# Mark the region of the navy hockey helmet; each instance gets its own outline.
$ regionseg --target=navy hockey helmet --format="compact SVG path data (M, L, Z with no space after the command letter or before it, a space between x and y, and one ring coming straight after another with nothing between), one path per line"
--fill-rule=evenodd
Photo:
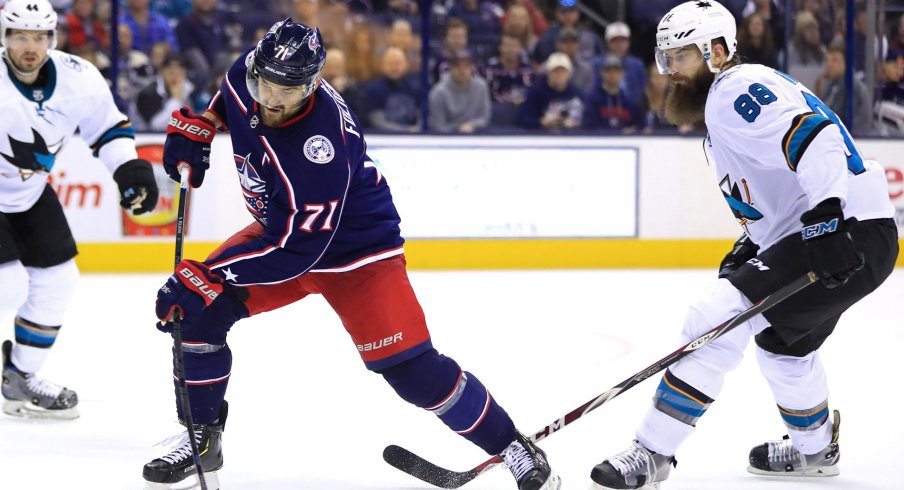
M245 61L247 71L246 80L250 94L260 103L258 90L260 79L282 86L301 88L302 101L312 94L316 86L316 82L324 64L326 55L321 35L318 29L294 22L288 18L273 25L258 43L255 49L249 53Z

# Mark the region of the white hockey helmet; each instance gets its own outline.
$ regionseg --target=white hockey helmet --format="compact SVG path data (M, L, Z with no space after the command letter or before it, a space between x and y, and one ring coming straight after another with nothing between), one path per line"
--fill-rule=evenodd
M720 69L713 67L711 60L712 40L724 37L728 50L727 60L733 57L737 48L736 34L737 30L735 18L722 4L714 0L700 0L682 3L667 13L659 23L656 35L657 42L656 57L657 66L661 74L669 74L669 58L665 55L665 50L687 46L693 44L697 46L711 72L719 73Z
M41 31L48 31L51 39L50 48L56 48L56 36L57 14L48 0L8 0L0 11L0 44L6 46L6 37L9 29Z

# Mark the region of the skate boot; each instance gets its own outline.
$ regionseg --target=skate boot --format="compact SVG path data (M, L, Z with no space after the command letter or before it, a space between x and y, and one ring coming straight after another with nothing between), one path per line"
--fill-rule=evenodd
M561 490L561 479L552 470L544 452L540 449L529 439L517 431L515 440L501 453L505 466L509 468L518 483L518 490Z
M6 339L2 346L2 395L4 399L3 412L14 416L34 418L73 419L79 416L77 407L78 401L77 394L73 391L46 381L38 377L33 373L26 373L21 371L13 365L11 360L12 342Z
M820 477L837 476L840 472L837 464L840 459L840 447L838 442L840 423L840 414L836 409L833 414L832 438L830 443L821 451L812 455L804 455L795 448L790 438L786 434L781 441L771 441L755 447L750 451L748 472L759 475L776 476L789 476Z
M591 478L598 487L609 489L658 489L660 483L668 477L672 466L676 466L677 462L674 457L661 455L646 448L639 442L635 440L630 448L607 459L593 468Z
M188 438L189 431L187 430L163 442L174 443L171 452L144 465L143 476L146 481L145 489L195 489L200 488L195 464L192 454L191 442ZM197 443L206 485L209 490L214 490L220 488L216 472L223 467L223 460L221 440L228 411L228 404L224 400L217 423L211 424L195 424L194 436Z

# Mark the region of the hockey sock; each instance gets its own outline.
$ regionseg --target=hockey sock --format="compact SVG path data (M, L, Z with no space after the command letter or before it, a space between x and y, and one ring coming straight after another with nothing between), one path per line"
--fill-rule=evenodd
M231 372L232 356L228 344L218 345L199 342L183 342L183 354L185 375L193 422L197 424L213 424L219 416ZM174 385L176 392L177 412L180 420L184 420L179 395L178 382L175 378L174 371Z
M61 327L60 325L52 326L41 325L30 321L19 316L15 317L15 334L16 344L12 351L11 359L14 366L22 372L35 373L40 369L49 353Z
M777 405L783 419L796 448L803 454L816 454L828 445L832 437L832 424L829 418L828 402L826 401L816 406L806 409L791 409Z
M456 362L450 358L439 354L434 348L427 352L410 360L382 371L382 375L403 399L435 414L451 429L483 449L489 454L500 454L515 438L515 427L510 417L496 402L474 374L462 371Z
M710 406L713 400L672 374L670 370L666 370L654 397L654 406L660 411L690 426L695 426L698 420Z

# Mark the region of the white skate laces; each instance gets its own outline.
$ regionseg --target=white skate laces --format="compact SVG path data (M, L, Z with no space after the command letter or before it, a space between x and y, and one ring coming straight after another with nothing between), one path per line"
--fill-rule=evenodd
M631 447L620 453L608 459L608 461L617 471L623 475L632 474L643 468L645 474L654 474L656 470L655 463L652 458L650 452L639 443L636 440Z
M27 388L36 394L53 399L56 399L62 393L63 387L39 378L33 374L24 375Z
M517 481L521 481L522 477L535 468L533 460L528 452L516 439L503 451L502 455L505 466L509 468Z
M167 446L172 448L171 452L159 458L171 464L175 464L193 456L192 451L191 442L188 436L189 431L186 430L161 441L154 446ZM196 442L200 444L202 436L201 430L195 429Z
M807 466L806 458L802 457L802 454L794 448L792 441L789 439L784 439L780 441L769 441L767 446L768 450L768 459L770 462L781 463L790 462L796 460L801 463L802 466Z

